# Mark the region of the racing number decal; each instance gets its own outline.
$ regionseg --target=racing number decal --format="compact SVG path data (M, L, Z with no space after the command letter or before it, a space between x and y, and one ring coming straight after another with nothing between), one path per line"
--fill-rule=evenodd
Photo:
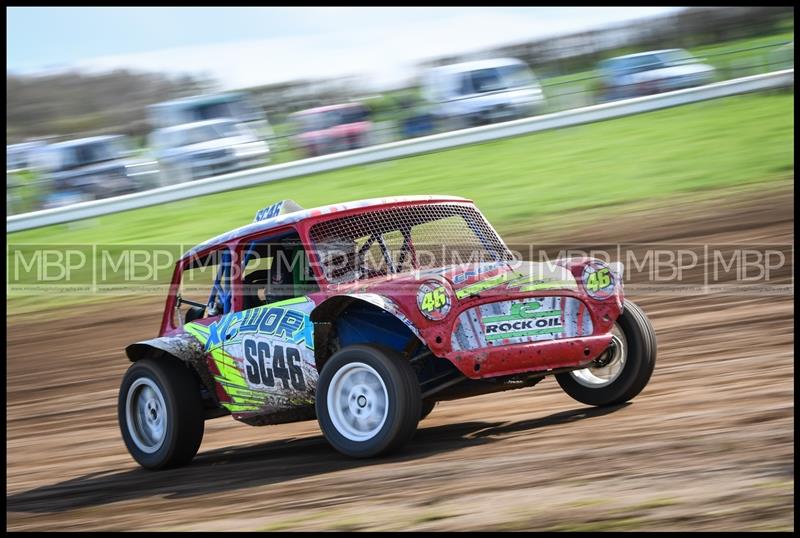
M439 282L434 280L426 282L421 285L417 294L417 301L418 307L424 316L432 320L441 320L448 314L451 306L451 300L446 288Z
M284 389L294 388L299 391L305 390L306 386L301 365L301 355L299 349L292 347L287 347L277 344L270 345L267 341L246 338L243 342L246 374L249 382L253 385L260 385L268 387L274 387L277 379L281 380Z
M591 292L596 292L610 285L611 281L610 272L608 268L604 268L591 274L587 280L586 286Z
M442 285L432 291L424 293L421 307L423 311L430 312L440 308L446 304L447 300L446 293Z
M583 279L583 283L587 293L595 299L601 300L606 299L614 294L614 279L608 266L599 262L594 262L589 264L584 268Z

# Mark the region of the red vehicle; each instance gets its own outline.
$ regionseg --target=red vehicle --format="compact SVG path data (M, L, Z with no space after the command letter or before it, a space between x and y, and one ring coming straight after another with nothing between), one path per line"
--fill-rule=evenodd
M630 400L646 386L656 362L656 335L641 309L622 297L622 266L590 258L561 259L550 263L519 262L470 200L442 195L367 200L306 210L287 200L259 211L254 222L207 241L185 253L176 265L158 337L130 345L125 350L132 363L121 384L118 413L122 436L131 454L143 466L156 469L188 463L199 449L206 419L227 415L253 426L316 419L326 439L339 451L352 457L369 457L396 449L411 439L418 423L439 401L532 386L551 374L574 399L590 405L610 405Z
M364 147L368 145L372 127L367 109L361 103L348 103L314 108L291 114L290 119L296 128L295 142L296 146L302 148L307 156L316 156L335 152Z

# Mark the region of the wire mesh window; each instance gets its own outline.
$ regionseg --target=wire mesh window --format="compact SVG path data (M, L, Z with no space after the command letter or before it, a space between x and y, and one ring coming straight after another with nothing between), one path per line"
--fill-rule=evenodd
M310 231L310 237L322 267L322 271L329 282L342 283L395 273L445 266L514 259L504 243L477 209L467 205L436 203L374 210L351 216L333 219L315 224Z

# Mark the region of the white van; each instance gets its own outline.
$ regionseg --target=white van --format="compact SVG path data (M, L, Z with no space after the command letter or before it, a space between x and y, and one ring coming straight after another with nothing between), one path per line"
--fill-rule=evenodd
M199 95L158 103L148 107L149 121L155 129L160 129L207 120L218 119L233 119L240 123L245 124L256 132L261 138L270 139L274 137L274 133L263 110L256 105L249 94L245 92L228 92L226 93Z
M422 93L424 98L431 103L433 114L440 120L444 120L459 127L465 127L528 116L541 110L545 102L541 88L527 64L514 58L499 58L466 62L431 68L422 78Z
M268 144L247 126L232 119L221 118L183 124L155 130L148 136L148 144L160 164L162 185L168 185L228 173L252 167L266 166L269 160L270 152Z

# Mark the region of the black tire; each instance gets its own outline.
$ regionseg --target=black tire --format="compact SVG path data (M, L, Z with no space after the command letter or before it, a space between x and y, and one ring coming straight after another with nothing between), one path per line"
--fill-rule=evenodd
M438 402L435 400L423 400L421 407L421 413L420 420L424 420L433 410Z
M318 380L315 405L319 425L325 437L334 448L345 455L358 458L364 458L389 453L402 447L413 437L420 419L422 401L418 379L408 360L394 350L376 345L353 345L340 350L329 359L323 367ZM338 371L354 363L363 363L375 371L386 388L386 412L383 424L371 437L363 440L354 440L341 433L334 424L328 404L328 397L330 385Z
M145 468L155 470L185 465L191 461L199 449L204 432L204 414L199 385L192 371L186 366L176 361L165 360L143 359L133 364L125 374L120 389L118 399L118 419L122 436L128 450L134 459ZM154 383L160 391L166 407L166 423L163 441L158 449L149 453L138 446L132 437L130 429L135 429L135 425L128 424L127 401L131 387L139 380Z
M641 392L647 384L655 367L657 347L655 332L645 314L635 303L625 300L623 314L618 318L617 323L625 337L627 344L625 363L618 377L611 383L605 386L593 388L580 384L569 372L556 375L556 379L563 390L574 399L585 404L599 406L613 405L629 401Z

